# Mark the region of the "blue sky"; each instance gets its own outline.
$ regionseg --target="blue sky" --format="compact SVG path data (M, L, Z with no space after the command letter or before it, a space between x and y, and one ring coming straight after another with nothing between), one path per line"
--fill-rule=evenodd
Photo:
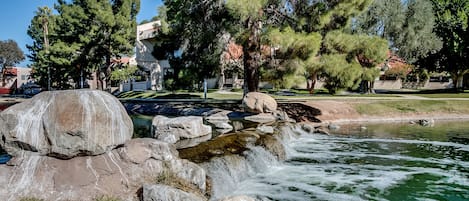
M0 40L4 40L11 39L16 41L25 54L30 54L26 48L26 44L31 44L32 42L30 38L27 34L27 29L34 14L38 7L45 6L53 7L57 0L2 0L0 15ZM161 0L141 0L141 8L137 18L137 22L147 19L150 19L157 14L157 7L163 4ZM26 60L16 66L26 66L29 62L27 58Z

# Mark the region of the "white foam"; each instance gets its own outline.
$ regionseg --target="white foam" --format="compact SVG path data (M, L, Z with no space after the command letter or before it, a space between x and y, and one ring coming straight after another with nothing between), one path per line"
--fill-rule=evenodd
M213 167L217 172L213 171L209 174L218 177L214 183L216 198L232 195L249 195L266 200L286 200L290 201L313 200L385 200L384 196L389 190L399 186L417 175L431 175L435 180L424 181L428 192L422 192L420 200L433 200L424 198L432 193L441 194L441 189L449 189L453 192L464 192L469 190L469 174L461 170L469 166L469 162L454 156L454 152L460 152L464 154L469 150L469 146L450 142L396 139L360 139L312 134L299 132L294 128L282 129L282 132L295 132L287 136L301 135L298 139L286 142L291 149L288 153L289 160L283 163L271 159L260 151L248 154L248 160L244 160L240 157L236 159L241 165L236 169L233 161L224 161ZM428 154L422 157L409 154L403 144L416 148L423 145L428 151L437 153L436 155ZM218 188L219 183L224 187Z

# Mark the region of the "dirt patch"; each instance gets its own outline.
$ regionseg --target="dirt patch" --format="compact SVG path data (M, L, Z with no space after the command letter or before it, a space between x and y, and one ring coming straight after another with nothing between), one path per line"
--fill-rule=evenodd
M322 122L335 120L340 119L350 119L359 118L360 114L350 105L348 103L328 100L322 100L318 101L308 101L303 104L310 107L320 111L320 113L316 118L320 120Z

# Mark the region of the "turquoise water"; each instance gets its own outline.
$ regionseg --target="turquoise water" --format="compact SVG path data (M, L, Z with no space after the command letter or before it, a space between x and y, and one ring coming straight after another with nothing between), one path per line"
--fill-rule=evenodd
M438 123L433 127L422 127L417 125L399 124L343 126L332 135L308 134L304 133L298 138L288 143L289 150L288 159L284 162L270 165L267 169L237 184L237 189L231 195L246 194L265 200L299 201L308 200L425 200L445 200L458 201L469 200L469 122Z

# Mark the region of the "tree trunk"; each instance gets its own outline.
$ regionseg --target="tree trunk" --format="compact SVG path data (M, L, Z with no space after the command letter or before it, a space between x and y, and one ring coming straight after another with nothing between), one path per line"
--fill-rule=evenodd
M249 18L246 23L249 31L250 36L243 47L243 53L244 69L245 77L244 77L248 92L253 92L258 91L259 82L259 78L260 54L260 36L259 38L260 30L260 22L253 20Z
M464 73L454 72L452 72L451 75L453 83L453 89L456 91L462 90L463 89L462 85L463 87L463 81Z
M313 73L310 77L311 81L310 85L308 82L309 87L308 85L307 87L309 90L309 94L313 94L314 93L315 85L317 81L317 72Z
M219 90L223 90L225 82L225 77L223 63L220 68L220 73L218 81L218 88Z
M242 87L241 86L239 83L238 76L238 72L234 72L232 76L233 83L233 87L234 89L238 89Z

